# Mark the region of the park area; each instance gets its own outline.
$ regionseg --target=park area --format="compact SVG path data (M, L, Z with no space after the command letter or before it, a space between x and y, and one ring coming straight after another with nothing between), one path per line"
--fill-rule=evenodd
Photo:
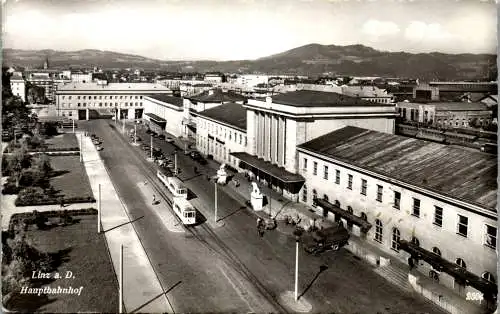
M72 200L80 199L84 200L93 199L93 195L88 177L87 176L84 165L80 161L79 156L52 156L50 159L53 170L52 176L50 178L50 184L58 194L62 196L68 203Z
M21 312L67 313L84 312L110 313L118 311L118 283L106 245L104 234L97 234L97 217L95 209L82 209L84 210L17 214L12 217L8 232L2 235L2 252L4 257L2 263L2 290L4 305L9 310ZM22 287L39 288L49 287L53 289L58 287L65 288L82 289L80 294L47 294L35 295L18 293ZM32 279L32 269L52 274L52 278L46 279ZM53 278L57 272L61 276L58 280ZM72 278L66 278L70 273Z
M64 134L59 134L45 139L46 149L48 151L79 151L79 145L77 140L75 134L71 133L62 133Z

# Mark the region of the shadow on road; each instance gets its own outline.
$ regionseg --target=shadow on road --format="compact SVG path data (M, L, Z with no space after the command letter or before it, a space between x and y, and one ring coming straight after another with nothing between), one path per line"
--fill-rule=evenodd
M125 225L130 223L130 224L135 222L139 220L140 219L144 218L144 216L140 216L142 217L139 217L135 219L124 223L103 231L104 233L108 232Z
M139 311L143 308L157 299L163 295L165 295L174 289L174 288L182 283L182 281L178 281L178 282L168 289L168 290L161 293L157 296L153 298L149 301L145 303L137 308L131 311L130 313L134 313Z
M321 273L328 269L328 266L324 265L321 265L319 270L318 272L305 289L298 297L299 298L300 298L306 294L306 293L314 283L317 279Z
M218 219L218 221L221 221L231 216L244 209L246 209L246 207L245 206L241 206L240 208L232 212L225 216Z

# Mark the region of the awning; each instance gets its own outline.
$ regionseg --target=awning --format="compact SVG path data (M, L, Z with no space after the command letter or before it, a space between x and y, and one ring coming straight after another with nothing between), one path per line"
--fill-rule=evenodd
M292 183L305 182L305 179L300 175L289 172L282 168L265 161L255 156L248 154L244 152L234 152L229 154L237 158L242 162L252 167L256 168L260 171L265 173L285 183Z
M144 115L148 116L151 120L157 123L164 123L168 122L164 119L152 113L144 113Z
M340 215L341 217L354 224L360 227L362 231L367 232L372 226L370 223L360 217L350 213L333 204L332 204L327 201L323 199L316 198L315 201L316 205L324 209Z
M462 281L467 285L472 287L480 291L486 295L493 296L497 295L497 285L478 276L470 272L454 263L450 262L438 255L424 249L406 240L400 240L400 248L409 253L414 257L423 260L431 265L435 269L446 273Z

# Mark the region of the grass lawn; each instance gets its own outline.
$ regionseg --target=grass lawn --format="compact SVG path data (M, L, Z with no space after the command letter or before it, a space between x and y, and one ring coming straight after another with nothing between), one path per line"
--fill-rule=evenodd
M66 198L73 197L93 197L93 195L88 177L87 176L84 165L80 161L79 156L53 156L49 158L55 174L56 175L50 178L50 183L53 188Z
M47 149L50 151L51 149L55 149L72 148L79 147L79 145L76 137L75 134L71 133L63 133L65 134L60 134L44 140L47 145Z
M81 295L67 294L56 294L42 295L41 297L24 295L17 302L22 309L33 312L64 313L90 312L109 313L118 311L118 284L106 246L104 234L97 234L97 215L72 216L77 220L76 224L65 226L57 226L47 230L38 230L35 225L30 225L26 233L27 237L36 248L43 252L60 253L62 263L56 270L63 278L55 279L46 285L52 288L79 288L83 286ZM67 271L71 271L74 277L70 279L64 277Z

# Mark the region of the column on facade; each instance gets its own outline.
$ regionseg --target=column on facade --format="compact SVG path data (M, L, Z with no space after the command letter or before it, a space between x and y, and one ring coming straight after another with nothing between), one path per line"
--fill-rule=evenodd
M257 155L258 157L262 157L262 118L261 113L257 111L256 113L256 117L257 125L256 131L257 151Z
M273 163L277 163L277 154L276 156L277 150L277 145L278 141L277 136L277 122L276 115L271 115L271 162Z
M89 118L89 109L86 109L86 120L89 120L90 116Z
M117 113L118 111L117 118L115 119L120 120L121 118L121 109L120 108L116 109L118 110Z
M284 161L283 162L284 144L285 139L284 134L284 120L282 117L278 117L278 121L277 134L278 132L277 139L278 137L277 146L277 162L278 166L282 166Z

